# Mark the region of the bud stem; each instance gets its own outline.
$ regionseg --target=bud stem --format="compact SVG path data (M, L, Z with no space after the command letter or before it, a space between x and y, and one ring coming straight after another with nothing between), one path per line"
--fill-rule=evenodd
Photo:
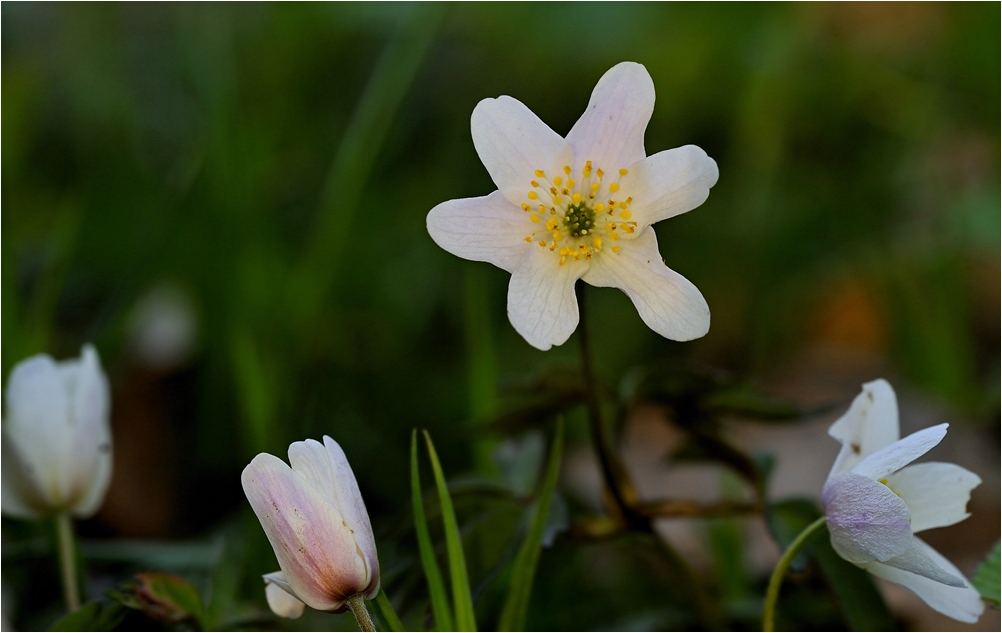
M363 595L360 593L347 598L346 603L349 608L356 619L361 631L368 632L375 632L376 630L365 605L365 600Z
M55 517L59 559L64 598L68 612L75 612L80 606L79 588L77 582L73 524L69 513L61 513Z
M826 518L822 516L807 527L796 537L781 557L770 579L764 605L762 630L766 632L774 631L774 623L775 609L779 594L779 590L786 571L800 550L815 536L819 533L820 529L826 525Z

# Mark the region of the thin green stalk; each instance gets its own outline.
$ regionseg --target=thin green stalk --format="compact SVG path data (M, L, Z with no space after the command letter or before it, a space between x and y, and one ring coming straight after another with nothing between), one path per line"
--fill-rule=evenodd
M366 632L375 632L376 630L366 607L363 594L355 594L347 599L346 603L349 609L355 617L361 631Z
M793 560L802 548L809 543L811 539L817 535L827 522L823 516L816 520L803 530L789 546L780 559L770 579L764 605L762 631L769 632L774 630L775 609L781 584L787 570Z
M611 440L602 418L599 387L596 377L588 330L588 310L584 283L579 281L576 286L576 290L580 319L577 332L586 393L586 402L592 438L598 455L606 485L612 495L618 509L628 523L642 522L649 525L634 509L638 497L625 469L616 456Z
M415 526L421 560L427 582L432 609L438 631L450 631L455 630L450 606L442 576L436 560L424 509L423 495L421 486L418 460L417 429L412 431L411 452L411 476L412 498Z
M80 596L77 581L73 526L72 519L68 513L61 513L55 518L56 526L60 567L63 590L67 611L71 613L76 611L80 605Z
M375 603L379 612L379 616L387 630L397 633L402 632L406 630L395 610L391 602L381 588L375 599Z

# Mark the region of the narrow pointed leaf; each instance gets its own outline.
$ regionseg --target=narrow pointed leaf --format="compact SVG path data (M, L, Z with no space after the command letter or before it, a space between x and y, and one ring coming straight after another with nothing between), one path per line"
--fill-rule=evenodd
M405 631L404 626L394 609L391 602L384 591L380 590L374 601L378 610L378 616L385 629L397 633Z
M978 567L974 576L971 580L974 587L982 597L990 601L998 608L1000 601L1000 544L998 540Z
M426 578L434 617L439 631L451 631L455 630L445 586L437 562L426 520L419 470L417 442L417 429L412 432L411 453L411 485L415 527L422 564Z
M520 548L513 564L510 587L507 595L498 626L499 631L518 631L525 630L525 622L528 610L533 582L540 557L549 514L559 475L562 458L564 427L563 417L558 417L547 468L530 528L525 540Z
M466 566L458 524L441 465L429 434L425 430L424 434L439 496L446 540L455 613L456 631L476 631L476 623Z

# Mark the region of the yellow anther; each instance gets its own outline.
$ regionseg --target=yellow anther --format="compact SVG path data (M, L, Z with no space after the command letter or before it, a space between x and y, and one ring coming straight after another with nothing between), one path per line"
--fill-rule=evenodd
M529 182L534 188L540 186L538 182L534 180L533 180Z
M613 252L616 253L620 252L621 248L620 246L614 246L612 249Z
M560 241L562 238L562 233L558 230L552 232L552 237L555 242Z
M619 174L621 177L626 175L628 174L628 170L624 168L622 168L619 170Z
M569 176L572 172L571 167L566 165L563 168L564 173Z
M552 194L550 195L557 195L558 193L557 189L555 187L551 187L548 191Z
M566 256L562 256L559 262L559 265L564 265L566 258Z
M580 202L581 200L581 195L577 193L573 194L572 199L575 204Z
M600 236L596 236L592 238L592 243L596 250L600 250L602 246L603 242L602 238Z
M553 179L554 184L558 186L559 186L563 183L563 179L558 176Z
M569 190L568 188L564 188L563 190L562 188L562 194L567 195L569 194Z
M626 201L624 202L627 204L631 204L633 200L632 197L627 197Z
M533 240L534 239L530 236L528 236L524 238L526 242L531 243Z
M528 198L534 200L538 199L538 194L534 191L530 191L526 194Z
M540 222L540 218L536 213L532 213L534 214L531 214L530 219L533 223L537 223Z
M614 232L611 232L609 236L612 241L618 241L619 239L619 234Z
M546 224L546 228L551 231L556 229L559 225L559 222L554 218L550 218Z
M598 169L597 168L596 173L600 180L601 179L604 177L604 173L602 169Z
M600 189L600 184L598 183L593 183L590 188L593 193L598 191L599 187Z
M521 206L522 207L524 211L528 212L529 210L529 205L525 203L522 203Z
M621 202L620 202L619 206L621 209L625 209L628 207L628 203L625 201Z
M609 185L609 191L613 193L614 193L619 190L619 184L616 182L614 182Z
M546 242L541 240L538 243L540 247L544 247L546 246Z
M596 212L601 212L605 209L605 205L601 203L597 203L595 207Z
M545 214L546 210L546 206L544 204L540 204L538 208L538 213L541 214Z
M556 211L554 207L551 207L549 212L550 212L551 215L555 215L556 213Z
M567 188L572 189L575 187L576 183L577 182L573 179L568 179L567 183Z
M559 250L560 255L565 256L571 253L571 248L570 250L567 246L563 247Z
M624 210L620 215L623 219L629 219L632 215L628 210Z
M534 174L536 177L541 178L545 177L545 172L542 170L535 170Z

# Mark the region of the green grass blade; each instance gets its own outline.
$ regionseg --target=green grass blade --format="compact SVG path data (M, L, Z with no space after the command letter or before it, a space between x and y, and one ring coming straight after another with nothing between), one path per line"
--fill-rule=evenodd
M515 558L513 565L510 586L502 611L498 626L498 631L524 631L533 582L541 553L546 526L559 475L563 448L564 424L562 417L558 417L546 471L529 531Z
M982 597L990 601L998 608L1000 601L1000 544L998 540L978 567L974 576L971 581L974 587Z
M378 616L385 629L397 633L402 632L406 630L403 624L394 609L391 602L381 588L374 601L378 611Z
M411 454L411 485L415 527L421 559L428 585L433 614L439 631L451 631L456 630L451 614L451 610L442 576L437 563L426 520L419 471L417 444L417 433L416 429L412 431Z
M476 631L476 623L465 560L457 521L440 462L429 434L425 430L424 434L439 496L445 533L455 611L456 631Z

